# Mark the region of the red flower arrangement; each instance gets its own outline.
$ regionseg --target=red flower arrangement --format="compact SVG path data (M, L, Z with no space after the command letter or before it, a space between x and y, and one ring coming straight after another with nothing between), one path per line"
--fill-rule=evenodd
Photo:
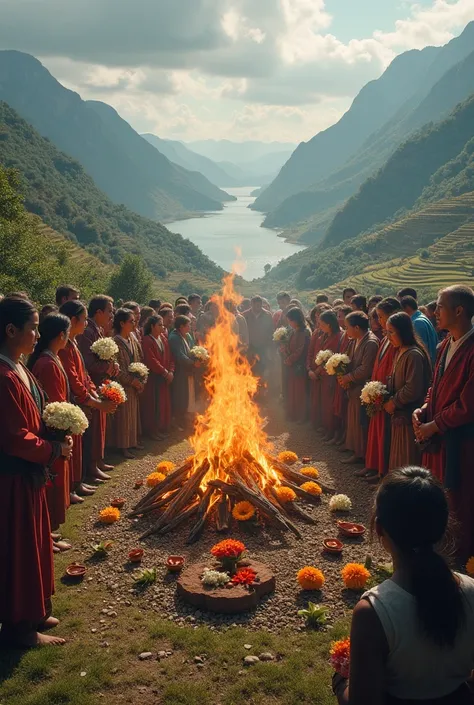
M100 386L99 391L100 397L107 400L112 402L118 406L126 401L126 395L124 390L122 386L117 383L110 380L105 380L103 384Z
M257 574L252 568L240 568L237 572L232 578L232 583L247 586L251 586L255 581Z
M335 671L345 678L349 678L350 660L350 639L348 638L331 643L330 655L331 665Z
M238 560L242 555L246 549L245 545L239 541L231 539L226 539L214 545L211 550L212 555L219 560L228 559Z

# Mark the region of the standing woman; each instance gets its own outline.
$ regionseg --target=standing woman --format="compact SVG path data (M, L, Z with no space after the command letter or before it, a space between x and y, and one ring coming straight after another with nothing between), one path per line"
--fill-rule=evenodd
M321 428L321 393L320 374L321 370L318 370L315 361L317 354L322 350L327 335L320 329L320 316L323 311L330 310L330 305L323 303L315 306L310 313L310 319L314 326L308 348L306 362L306 367L310 383L310 418L312 426L316 429Z
M324 368L321 373L321 397L324 402L321 407L322 417L322 424L326 433L325 440L328 441L332 440L337 429L337 418L334 413L334 397L336 389L336 380L334 376L329 376ZM320 318L320 327L323 333L327 336L324 345L324 349L329 350L334 353L339 353L343 334L339 326L336 312L332 310L328 310L321 313Z
M50 616L54 584L51 531L46 499L47 469L61 456L69 459L72 451L72 439L68 438L64 443L50 442L44 439L45 428L42 419L45 402L44 396L35 379L20 361L21 355L31 355L38 337L38 314L33 304L24 298L7 297L0 301L0 392L2 414L0 428L0 563L0 607L1 639L4 643L24 647L47 644L60 645L65 639L43 635L42 630L56 626L58 621Z
M59 313L51 313L44 318L39 326L40 338L36 344L35 349L28 361L28 367L41 385L47 396L48 402L70 402L70 393L68 379L58 354L67 344L71 324L69 318ZM61 524L65 523L66 511L70 504L70 461L63 457L58 457L51 468L52 480L46 485L46 494L52 532L57 532ZM58 552L70 549L71 545L64 541L59 540L59 536L53 534L53 551Z
M398 312L389 317L387 324L387 334L396 351L389 386L391 396L383 408L391 415L391 439L389 465L389 470L418 463L421 459L421 452L420 447L416 442L412 422L412 415L415 409L419 408L423 403L431 381L432 372L431 363L424 348L416 337L412 321L409 315L404 312Z
M190 356L190 347L188 341L187 335L190 330L190 319L186 316L177 316L175 320L175 327L169 335L169 342L170 350L175 362L175 374L171 389L172 411L177 420L178 424L183 428L186 424L186 415L195 414L195 394L194 371L195 367L200 367L200 363Z
M348 400L346 390L338 384L336 385L333 402L333 411L336 421L336 432L333 441L328 441L329 445L333 443L339 446L344 443L347 426L347 410ZM347 355L351 358L351 348L353 343L347 334L346 327L347 329L346 317L352 310L351 305L342 304L337 307L336 312L337 318L342 334L339 352Z
M371 484L375 484L387 473L389 460L391 427L390 418L386 411L381 408L370 420L369 425L367 447L364 469L356 472L356 476L363 477ZM372 375L372 381L378 381L385 385L392 370L395 351L389 336L385 335L380 344ZM393 297L388 297L377 304L376 309L381 328L386 332L388 318L401 309L399 300Z
M119 347L118 360L120 368L117 380L125 389L127 397L127 401L119 406L112 421L112 434L111 445L121 451L123 456L128 459L136 458L131 449L143 450L143 446L139 445L139 436L141 432L139 402L139 395L144 389L143 383L134 376L128 372L129 364L141 361L140 347L135 334L136 326L136 318L133 311L122 307L115 312L114 321L115 341Z
M311 335L306 323L304 314L300 308L290 308L286 314L289 325L291 329L290 336L283 353L283 363L288 370L287 383L287 390L285 402L287 418L292 421L305 422L307 417L307 406L308 386L305 366Z
M149 368L149 374L144 391L140 399L141 416L143 432L155 440L163 440L169 431L171 420L171 405L170 386L173 381L175 365L170 352L168 340L163 334L164 329L163 320L160 315L152 315L146 321L142 343L144 358L144 364Z

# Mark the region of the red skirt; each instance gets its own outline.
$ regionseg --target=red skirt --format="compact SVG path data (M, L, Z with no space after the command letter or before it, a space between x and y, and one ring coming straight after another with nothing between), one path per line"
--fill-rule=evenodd
M334 433L337 427L337 419L334 412L334 400L336 389L335 385L339 386L335 377L325 374L323 374L321 378L321 414L322 424L325 430L329 433Z
M315 380L310 380L310 416L311 422L314 428L319 428L321 425L321 379Z
M73 438L73 451L71 461L69 465L70 469L70 485L73 486L78 484L82 481L83 473L83 437L74 435Z
M70 465L69 461L61 457L56 460L51 469L51 474L56 476L46 485L46 495L51 527L53 531L57 530L61 524L65 523L66 511L70 504ZM74 437L74 443L77 438Z
M384 410L374 415L370 420L368 434L367 448L365 462L366 469L376 470L382 476L386 474L388 470L388 463L389 453L387 450L387 443L389 452L390 441L391 421L389 416Z
M285 400L285 404L287 417L290 421L305 421L307 414L307 378L303 375L296 375L291 367L289 366L287 380L287 392Z

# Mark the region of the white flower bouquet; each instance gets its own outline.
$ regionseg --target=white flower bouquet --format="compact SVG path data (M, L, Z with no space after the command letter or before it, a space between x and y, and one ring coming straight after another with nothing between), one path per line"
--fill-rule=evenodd
M193 346L190 351L190 355L197 360L203 362L208 362L210 358L209 352L205 347L201 346Z
M289 338L289 332L287 328L283 327L278 327L273 334L273 341L277 342L282 343L286 342Z
M122 385L117 382L109 380L105 380L98 390L100 398L111 401L117 405L124 403L127 399L126 393Z
M108 337L104 337L97 340L91 346L91 350L100 360L107 361L113 361L118 353L119 351L118 347L116 343L113 339Z
M230 580L230 576L227 572L223 572L207 568L205 568L203 573L201 577L201 581L205 586L214 588L221 587L227 584Z
M148 378L149 370L145 364L139 362L135 362L130 364L128 368L128 372L137 378L143 384L145 384Z
M347 373L347 369L350 363L350 359L347 354L339 353L335 353L328 359L325 365L326 372L330 375L342 376Z
M321 350L317 355L315 360L315 364L318 366L324 365L332 356L333 352L329 350Z
M363 388L360 396L361 404L365 406L367 414L370 418L383 409L383 406L389 397L389 393L386 385L378 381L368 381Z
M53 402L46 405L43 414L43 421L55 440L63 441L67 435L82 435L88 427L89 423L83 411L77 405L66 402Z
M331 512L338 511L350 511L352 507L352 503L350 499L347 495L343 494L336 494L331 497L329 504L329 508Z

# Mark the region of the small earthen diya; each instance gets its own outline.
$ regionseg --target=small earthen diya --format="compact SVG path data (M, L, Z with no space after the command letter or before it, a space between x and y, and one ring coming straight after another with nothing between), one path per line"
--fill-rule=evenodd
M343 545L341 541L337 539L333 538L323 539L323 546L324 550L330 553L337 554L342 553L343 549Z
M134 489L138 489L142 487L144 483L143 484L143 480L138 480L135 482Z
M183 567L186 559L182 556L178 556L174 555L175 556L169 556L166 561L166 565L169 571L173 573L176 573L181 571Z
M122 509L124 505L126 500L123 498L115 498L111 500L111 506L120 509Z
M303 464L309 464L311 461L311 457L305 456L301 458L301 460Z
M73 563L66 567L66 573L70 578L81 579L83 578L86 572L86 567L83 565L77 563Z
M338 521L337 524L339 529L341 533L349 537L354 537L361 536L365 533L366 529L362 524L352 523L353 522Z
M135 548L137 549L132 549L129 553L129 558L130 562L135 563L139 563L142 559L144 552L144 550L140 548Z

